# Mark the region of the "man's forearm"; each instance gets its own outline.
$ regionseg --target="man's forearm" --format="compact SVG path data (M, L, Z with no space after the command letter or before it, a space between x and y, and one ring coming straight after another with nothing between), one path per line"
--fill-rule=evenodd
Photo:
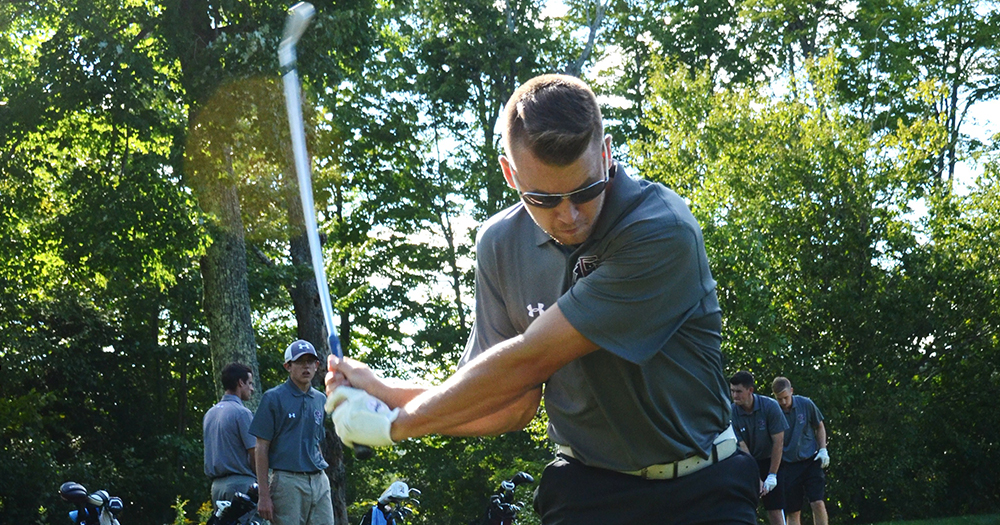
M500 410L471 422L450 428L440 429L436 433L452 436L477 436L498 435L504 433L523 429L536 415L540 403L541 393L541 387L530 391L520 398Z
M519 336L493 348L461 369L440 386L432 388L417 396L404 406L392 427L392 439L396 441L410 437L474 428L475 422L481 419L483 414L494 414L541 384L547 378L535 376L537 369L523 358L523 338Z
M822 449L827 447L827 436L824 423L820 421L816 429L816 435L818 447Z
M572 327L556 305L547 311L529 327L526 333L496 345L466 365L441 385L430 389L412 399L401 410L391 429L391 438L395 440L464 428L488 414L494 414L526 398L530 391L539 391L541 384L565 364L599 348Z
M268 456L269 448L269 441L263 440L258 438L255 449L255 466L258 485L258 489L261 493L265 493L269 495L269 486L268 482L269 460Z
M777 474L780 467L783 450L783 442L784 432L772 435L772 445L771 460L769 468L769 473Z

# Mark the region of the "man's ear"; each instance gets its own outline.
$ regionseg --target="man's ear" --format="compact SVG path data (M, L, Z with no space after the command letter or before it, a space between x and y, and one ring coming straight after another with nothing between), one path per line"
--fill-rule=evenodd
M508 158L504 155L500 155L498 158L501 168L504 177L509 187L516 189L513 179L513 169L511 164Z

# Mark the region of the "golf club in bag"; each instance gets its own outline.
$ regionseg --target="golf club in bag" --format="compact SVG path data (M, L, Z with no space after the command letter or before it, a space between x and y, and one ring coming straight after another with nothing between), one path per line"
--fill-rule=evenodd
M420 495L420 490L413 488L409 488L405 482L395 481L384 491L375 504L366 513L359 525L400 525L414 512L406 506L407 502L419 506L419 501L410 497L414 495Z
M240 492L236 492L230 501L220 501L216 502L218 508L212 515L206 523L206 525L255 525L261 522L254 519L258 500L258 483L253 483L248 489L246 493Z
M73 504L78 508L69 512L69 516L74 524L83 525L120 525L117 518L123 509L123 503L120 498L112 496L105 490L99 490L89 494L84 486L76 482L68 481L61 485L59 491L60 497L65 501Z

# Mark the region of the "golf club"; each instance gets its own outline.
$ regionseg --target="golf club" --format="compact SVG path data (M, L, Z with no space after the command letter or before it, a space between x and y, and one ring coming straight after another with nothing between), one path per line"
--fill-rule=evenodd
M334 328L332 304L326 278L317 227L316 215L311 182L311 174L306 147L300 96L300 84L296 68L296 52L295 47L315 13L315 9L309 2L299 2L289 9L282 39L278 48L279 63L281 69L295 165L312 264L325 323L329 336L330 351L339 358L343 357L342 350ZM361 459L369 458L372 452L370 448L362 445L356 445L354 454Z

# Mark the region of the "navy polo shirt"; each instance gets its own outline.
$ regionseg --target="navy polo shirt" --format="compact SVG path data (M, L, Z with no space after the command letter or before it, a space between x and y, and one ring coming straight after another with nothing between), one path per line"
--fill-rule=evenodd
M817 406L808 397L792 395L792 408L784 414L789 428L785 431L784 446L782 458L783 462L795 462L813 459L818 450L818 445L814 430L824 419Z
M250 427L250 433L261 439L270 441L268 460L271 469L295 472L315 472L325 469L328 465L321 454L320 445L325 436L324 413L325 395L313 388L303 393L290 379L281 385L270 389L263 395Z
M779 405L775 399L753 393L753 408L749 413L735 403L731 404L732 418L732 424L739 440L745 443L753 457L758 460L770 459L773 445L772 435L782 433L789 427Z

